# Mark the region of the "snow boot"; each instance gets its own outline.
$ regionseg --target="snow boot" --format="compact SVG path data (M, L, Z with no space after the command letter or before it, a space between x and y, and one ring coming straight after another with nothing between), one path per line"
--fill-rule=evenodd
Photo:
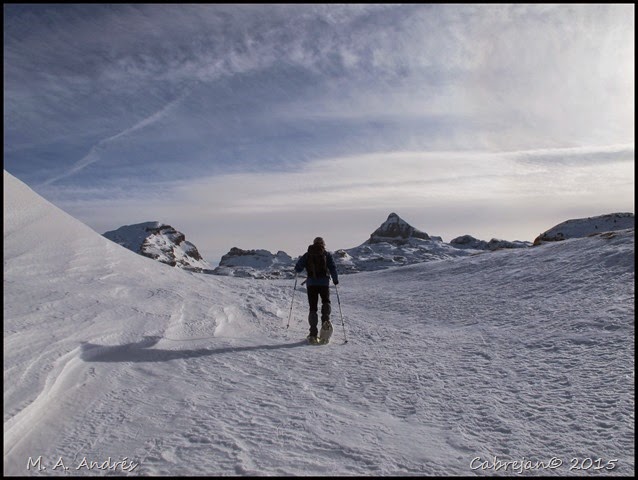
M318 315L316 311L310 311L308 316L308 320L310 329L309 330L310 336L312 336L316 337L318 334L317 326L318 324Z

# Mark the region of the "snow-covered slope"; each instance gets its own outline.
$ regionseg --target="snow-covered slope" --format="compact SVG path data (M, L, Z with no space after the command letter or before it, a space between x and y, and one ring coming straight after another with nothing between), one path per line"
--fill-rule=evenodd
M190 242L186 241L185 235L168 225L156 221L124 226L115 230L106 232L102 235L107 238L139 254L169 265L195 271L201 271L210 269L210 265L203 259L195 246Z
M603 232L621 230L635 227L635 218L633 213L614 213L599 216L568 220L555 226L538 236L534 241L534 245L539 245L544 242L557 241L561 241L570 238L578 238Z
M332 288L334 336L329 346L305 346L307 302L302 290L294 292L292 280L257 280L197 274L170 268L114 244L46 202L5 172L4 186L4 475L88 475L130 473L147 476L298 475L484 475L528 473L540 475L599 474L634 475L634 234L628 230L539 246L429 262L342 277L338 297ZM519 468L505 461L530 461Z

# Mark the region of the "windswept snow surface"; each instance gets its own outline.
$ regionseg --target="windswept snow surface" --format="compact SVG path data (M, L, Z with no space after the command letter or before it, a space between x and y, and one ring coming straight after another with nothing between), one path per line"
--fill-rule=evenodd
M164 265L116 245L56 208L4 172L4 475L43 475L125 473L149 475L481 475L521 473L563 475L590 473L634 475L634 230L540 246L343 276L338 292L332 287L334 333L331 345L305 346L307 301L303 289L294 293L292 280L259 280L196 274ZM575 464L588 470L570 470Z

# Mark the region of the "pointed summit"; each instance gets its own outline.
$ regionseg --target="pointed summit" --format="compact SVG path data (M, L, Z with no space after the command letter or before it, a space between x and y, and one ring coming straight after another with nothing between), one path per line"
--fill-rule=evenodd
M399 244L407 243L412 238L426 240L430 240L430 235L415 228L410 225L393 212L390 214L385 222L371 234L370 239L365 243L370 244L385 242Z

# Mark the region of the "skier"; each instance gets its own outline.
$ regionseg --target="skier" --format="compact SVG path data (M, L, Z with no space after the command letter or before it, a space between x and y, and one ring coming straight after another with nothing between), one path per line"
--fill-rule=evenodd
M339 284L337 270L332 255L325 250L325 243L322 237L317 237L309 247L307 252L299 259L294 269L298 274L305 268L308 274L306 282L309 305L309 314L308 319L310 330L308 341L313 344L328 342L333 330L330 320L331 308L329 286L330 276L335 285ZM322 301L321 314L322 325L320 337L318 339L318 300L320 296Z

